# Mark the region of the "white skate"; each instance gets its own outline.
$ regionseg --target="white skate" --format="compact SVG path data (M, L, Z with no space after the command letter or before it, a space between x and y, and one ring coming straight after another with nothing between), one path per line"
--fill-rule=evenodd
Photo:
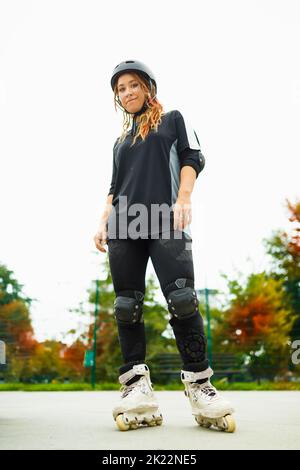
M224 399L210 382L209 378L213 375L212 369L210 368L202 372L192 372L181 370L181 379L185 387L185 394L189 399L192 409L192 413L195 417L196 422L201 426L207 428L216 428L223 431L231 433L235 431L235 422L232 416L234 410L230 403ZM208 378L206 382L202 384L196 383L191 383L197 380Z
M113 416L120 431L126 431L130 429L136 429L140 426L144 425L149 426L161 425L163 420L162 415L159 411L157 400L153 392L152 384L150 378L149 367L145 364L141 364L135 365L130 370L119 377L119 381L122 385L121 390L122 395L119 401L113 409ZM136 375L141 375L141 377L135 382L130 385L125 384Z

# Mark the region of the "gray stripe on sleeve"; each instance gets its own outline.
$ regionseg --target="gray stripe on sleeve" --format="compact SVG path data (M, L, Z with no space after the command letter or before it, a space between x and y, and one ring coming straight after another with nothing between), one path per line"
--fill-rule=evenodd
M172 190L171 199L171 205L175 204L176 201L178 197L178 194L180 182L180 163L177 151L177 138L172 145L170 152L169 164L171 177L171 192ZM191 238L191 232L189 224L183 231L189 235Z

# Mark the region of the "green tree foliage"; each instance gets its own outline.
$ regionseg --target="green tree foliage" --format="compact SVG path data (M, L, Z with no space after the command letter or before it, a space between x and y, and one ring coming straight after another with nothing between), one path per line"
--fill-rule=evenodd
M71 380L78 380L83 377L83 369L82 358L84 349L84 345L79 341L75 341L70 347L57 341L46 341L40 344L35 338L30 316L30 306L33 299L27 297L22 293L23 286L14 277L13 272L3 265L0 265L0 339L6 343L7 369L1 374L10 381L35 382L61 380L66 376Z
M212 311L212 325L214 352L230 351L242 356L249 364L250 370L255 377L265 377L272 378L280 372L287 371L291 366L290 362L291 354L291 340L300 338L300 202L296 202L293 206L288 200L287 205L291 227L289 233L281 231L274 232L272 237L263 241L271 258L271 269L267 272L256 274L251 274L246 281L245 287L237 280L229 281L227 275L222 275L228 282L229 294L226 307Z
M290 333L294 320L294 315L286 300L283 280L272 278L264 272L256 274L250 274L244 287L236 280L227 280L231 299L230 306L224 310L214 333L214 344L218 343L222 351L235 352L244 356L254 377L259 378L263 376L272 380L276 374L287 369L290 358Z
M19 378L23 370L28 369L28 363L30 358L33 354L37 343L35 339L30 317L29 308L32 299L23 295L22 290L23 286L14 278L14 274L5 265L0 265L0 339L4 341L6 345L7 362L9 367L9 373L14 377Z
M291 334L292 339L300 339L300 200L293 204L288 200L286 200L287 209L289 214L289 219L291 227L289 233L279 230L273 233L272 237L263 241L268 253L271 258L272 266L269 274L275 279L283 279L283 284L286 294L286 298L295 314L295 320Z
M0 264L0 306L3 305L9 304L13 301L19 301L28 305L35 299L32 299L27 297L22 293L23 285L18 282L14 277L14 273L10 270L4 265Z
M36 342L35 346L31 353L25 356L20 354L11 357L9 367L6 376L9 381L18 381L26 383L52 383L66 381L74 381L78 382L83 380L83 375L84 371L82 362L83 350L83 345L75 343L70 347L58 341L48 340L41 343Z

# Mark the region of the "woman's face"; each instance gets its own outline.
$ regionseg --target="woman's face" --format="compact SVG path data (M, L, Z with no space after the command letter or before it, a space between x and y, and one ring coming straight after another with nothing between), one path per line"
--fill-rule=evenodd
M129 113L135 113L139 111L142 107L144 103L145 99L145 95L141 87L139 82L129 73L125 73L118 78L118 82L117 91L118 95L123 107Z

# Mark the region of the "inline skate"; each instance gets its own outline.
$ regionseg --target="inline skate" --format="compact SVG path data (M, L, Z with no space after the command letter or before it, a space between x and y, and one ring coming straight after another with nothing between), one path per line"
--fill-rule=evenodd
M202 427L216 429L231 433L235 432L236 426L232 414L234 410L230 403L222 397L214 386L210 383L210 378L213 373L212 369L208 368L207 370L200 372L181 371L181 379L185 387L185 394L189 399L196 422ZM197 383L198 380L203 383ZM208 379L204 382L203 379Z
M158 407L158 403L153 391L149 369L146 364L139 364L133 366L130 370L119 376L119 381L122 386L121 389L121 397L119 401L113 409L113 416L117 426L122 431L126 431L130 429L136 429L142 426L153 426L162 424L163 418ZM135 377L138 379L132 383L128 384Z

